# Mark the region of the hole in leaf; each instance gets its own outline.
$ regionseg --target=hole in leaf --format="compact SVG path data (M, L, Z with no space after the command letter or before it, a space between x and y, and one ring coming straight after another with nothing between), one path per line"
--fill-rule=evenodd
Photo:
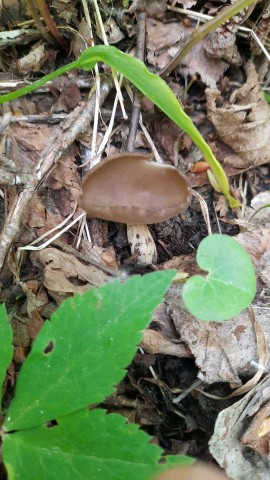
M44 353L46 354L51 353L54 347L54 342L52 341L50 341L46 347L44 349Z
M58 424L57 420L53 420L55 419L52 420L48 422L47 422L46 426L47 428L51 428L58 425Z
M68 277L69 282L73 285L76 286L83 286L87 285L88 282L82 280L77 277Z

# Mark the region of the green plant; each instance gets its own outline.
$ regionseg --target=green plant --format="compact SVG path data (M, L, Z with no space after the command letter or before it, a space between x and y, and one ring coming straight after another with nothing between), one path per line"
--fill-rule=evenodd
M175 275L176 271L162 271L139 277L135 275L124 283L116 281L66 300L44 325L21 369L17 383L15 397L7 411L3 427L3 460L9 475L9 480L18 480L90 478L94 480L149 479L164 467L158 463L162 452L160 448L149 444L148 436L133 425L127 425L123 418L117 415L109 415L97 405L114 392L114 387L124 376L126 366L131 362L141 338L141 332L149 322L153 311L161 301L164 293ZM202 241L198 249L197 260L201 268L210 271L207 277L195 276L187 281L183 290L184 301L192 313L203 320L225 320L236 314L250 303L255 293L255 273L249 256L235 240L225 235L211 235ZM12 357L12 333L3 304L0 308L0 334L2 340L0 378L3 384L5 374ZM191 463L192 459L185 457L167 457L166 465Z
M157 446L149 444L149 437L135 425L127 424L122 416L108 413L97 406L105 397L113 393L114 387L125 375L125 368L130 363L142 336L142 331L150 321L152 312L161 301L162 297L175 274L174 270L147 274L143 277L133 276L124 283L116 281L64 301L49 321L45 322L22 368L17 382L15 396L7 412L3 426L3 460L8 472L9 480L45 480L62 479L121 480L127 478L133 480L147 480L166 467L158 463L163 451ZM0 376L2 380L11 359L11 330L4 307L0 308L0 330L2 342ZM167 465L192 463L193 459L183 456L167 457Z
M75 68L87 70L93 69L96 63L101 61L116 69L135 85L139 90L162 110L165 114L188 134L196 145L200 148L204 157L211 169L221 190L229 201L231 207L236 207L240 205L238 201L231 196L227 177L220 164L215 157L211 149L205 141L191 120L182 109L177 99L164 80L154 74L150 73L141 61L124 53L112 46L106 46L102 45L86 49L81 55L79 59L49 74L32 84L10 93L0 96L0 103L17 98L33 91L47 82Z
M267 102L270 104L270 97L269 93L268 93L264 91L264 96Z
M183 288L183 299L187 307L191 312L195 316L202 320L213 321L222 321L233 317L250 304L254 297L256 292L256 278L254 268L250 258L246 251L236 240L229 236L225 235L216 234L206 237L200 244L197 253L197 262L201 269L209 272L207 276L196 275L187 280Z

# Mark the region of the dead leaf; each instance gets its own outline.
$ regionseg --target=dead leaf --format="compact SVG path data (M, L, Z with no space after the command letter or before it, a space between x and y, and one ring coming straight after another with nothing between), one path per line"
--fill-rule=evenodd
M69 0L53 0L52 5L54 10L56 10L58 16L64 20L66 25L73 24L74 22L75 26L78 22L79 15L78 10L76 6L76 2Z
M260 260L259 270L258 274L260 278L269 289L270 287L270 249L263 254Z
M48 53L45 49L45 44L39 42L32 46L30 52L26 55L16 61L16 67L19 73L26 74L32 71L39 71L41 67L48 57Z
M239 66L242 64L242 59L240 54L236 45L236 34L238 18L240 22L240 17L236 15L227 22L208 34L205 39L203 43L204 48L207 53L211 58L222 59L232 65ZM208 13L211 15L213 11L217 9L213 9ZM219 13L222 9L218 9Z
M37 195L37 193L35 193L30 203L28 211L28 218L26 219L25 220L27 224L30 228L42 228L45 226L46 222L46 213L45 208L40 201Z
M225 164L241 169L253 168L270 161L270 152L269 148L270 136L270 107L266 101L260 88L256 71L253 64L249 62L246 67L247 77L247 81L240 88L235 90L228 101L221 107L217 107L217 101L221 102L221 93L217 90L206 89L208 117L213 124L221 140L231 148L236 153L231 155L227 155L224 160Z
M185 27L182 22L166 23L151 18L147 18L147 38L148 62L161 69L165 68L166 66L178 52L181 47L181 43L184 43L187 37L194 31L194 27ZM202 80L205 84L214 88L217 82L228 67L228 64L220 60L210 58L206 53L203 47L204 41L197 43L190 52L186 55L178 69L184 76L200 74Z
M168 23L164 23L153 18L147 18L146 23L146 30L147 34L146 45L148 52L147 56L149 63L163 69L170 61L176 52L174 47L170 51L170 48L185 38L186 33L186 29L181 22ZM178 50L178 45L175 49Z
M81 100L81 94L79 89L75 82L70 81L70 79L64 77L61 78L61 82L57 81L52 83L49 87L50 90L56 99L56 103L53 105L52 112L60 112L62 111L68 113L76 108Z
M264 456L269 454L269 445L270 439L268 435L267 436L268 431L265 427L267 423L266 421L270 413L270 399L266 404L262 406L252 420L249 426L241 438L241 442L245 445L247 445L261 455ZM265 431L264 433L263 428Z
M184 343L179 341L174 343L171 339L164 338L162 334L156 331L151 329L144 330L143 338L141 342L141 346L147 353L151 354L155 354L159 353L169 355L173 355L182 358L190 358L192 355L188 348L186 347Z
M103 24L105 33L106 33L108 43L111 44L115 44L120 42L125 36L123 32L122 32L117 24L113 18L114 17L109 17ZM103 36L102 33L97 30L97 34L100 39L103 40Z
M218 463L225 468L229 477L238 480L265 480L269 478L270 461L270 457L268 453L269 447L268 437L262 441L258 434L261 423L269 415L270 391L270 380L268 375L267 377L235 404L219 413L215 426L214 434L209 442L210 452ZM250 444L249 448L246 447Z
M48 248L41 251L33 252L32 257L40 262L44 267L44 285L48 290L50 294L56 301L59 304L66 298L71 295L84 292L94 286L99 286L107 282L109 277L102 272L102 271L91 265L85 265L72 255L53 248Z
M166 300L170 314L174 321L175 328L181 339L187 346L194 356L196 364L199 369L198 377L209 384L216 382L226 382L230 383L235 387L240 387L242 383L239 376L250 376L255 375L258 370L258 346L253 324L247 309L232 319L222 323L201 321L192 316L187 310L181 298L181 285L171 286L166 296ZM256 308L256 315L261 328L261 332L265 340L265 344L269 349L270 341L270 334L268 326L270 319L270 313L264 309ZM267 372L269 368L269 361L266 368Z
M269 250L270 242L270 229L259 228L255 227L252 232L247 231L242 233L238 234L236 238L239 243L243 246L250 256L255 267L259 266L262 256Z
M205 39L202 41L197 43L187 55L183 59L181 64L178 68L181 73L186 76L199 74L203 83L204 83L211 88L215 88L217 83L229 66L228 62L218 59L209 57L205 51L204 46Z
M198 0L181 0L181 2L178 1L177 3L181 3L182 6L183 4L183 8L188 9L189 9L195 5L197 4Z
M270 192L268 191L264 191L266 192L261 192L257 195L256 195L252 198L251 203L252 211L250 208L249 210L250 216L249 218L254 215L251 222L262 227L270 229L270 207L265 206L270 204Z
M145 12L148 18L150 17L153 18L164 18L165 10L166 12L167 2L164 0L133 0L131 5L129 9L129 13L140 12Z

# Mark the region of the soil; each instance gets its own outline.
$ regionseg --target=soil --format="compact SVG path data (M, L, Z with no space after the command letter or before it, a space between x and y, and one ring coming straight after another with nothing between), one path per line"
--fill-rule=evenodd
M87 216L92 245L84 234L77 247L79 228L76 223L44 249L44 253L25 250L18 258L18 248L28 245L63 222L70 214L70 221L83 212L76 206L82 179L92 158L97 156L92 139L99 147L109 125L116 91L110 85L110 94L100 98L100 113L96 133L93 124L94 101L85 123L81 120L91 87L94 83L93 72L73 71L35 92L2 106L0 180L2 186L0 202L1 246L0 300L12 315L12 325L14 329L14 358L5 382L4 412L12 399L18 373L43 323L64 299L85 287L86 283L76 262L91 265L90 254L97 263L101 277L93 279L93 285L99 285L111 278L110 273L130 275L175 267L191 276L196 270L196 250L209 231L235 236L248 232L251 237L240 240L252 257L258 274L257 298L269 306L269 281L259 274L270 266L260 263L264 253L270 249L269 220L256 226L264 231L264 244L249 221L251 200L270 189L269 160L270 121L269 106L262 95L261 87L269 93L270 77L269 60L250 36L244 38L235 34L238 25L254 26L269 53L270 14L267 2L259 1L243 22L237 17L206 38L166 76L166 81L182 103L183 107L212 149L227 173L233 195L241 201L243 209L230 209L223 194L214 190L205 171L196 171L196 162L205 160L187 135L177 127L147 99L140 99L143 123L151 139L150 144L139 125L133 136L136 153L148 153L155 147L163 162L175 166L204 201L210 224L206 222L199 198L194 195L188 209L177 216L149 227L157 249L157 260L146 266L138 265L138 255L131 253L125 225ZM184 356L139 349L116 393L103 404L104 408L121 413L130 421L139 423L167 453L187 454L206 462L216 463L207 446L219 412L238 401L238 397L221 400L212 397L226 398L237 387L254 377L254 370L237 365L238 385L228 376L200 376L203 367L191 347L178 330L175 335L186 350ZM47 39L34 20L22 31L20 39L12 42L2 37L0 87L1 94L34 80L77 58L84 47L102 43L92 9L93 33L89 29L80 0L61 1L47 0L54 24L60 27L57 35L49 34L46 25ZM176 8L190 8L194 14L203 11L211 16L231 2L184 1L180 2L162 0L147 2L136 0L132 2L114 2L112 11L108 2L100 1L101 13L110 44L131 54L141 40L136 37L137 29L146 30L146 43L142 44L145 64L153 72L160 74L181 46L185 44L196 26L196 21ZM113 129L102 153L102 158L126 150L133 106L127 89L123 87L123 100L128 115L125 120L118 103ZM1 9L1 34L21 28L22 23L31 20L31 13L18 1L7 1ZM66 253L72 255L74 272L66 273L64 264L57 265L62 275L55 284L48 272L47 248L53 248L56 255ZM243 118L234 119L238 110L231 98L238 95L240 105L247 105L245 113L256 124L247 141L241 129ZM44 153L48 154L50 146L53 150L53 161L45 160L41 178L31 185L32 193L28 195L29 178L33 179L35 167ZM163 326L159 316L150 324L150 330L163 333ZM62 140L77 123L75 141ZM164 322L170 323L173 316L168 303ZM99 64L101 79L109 73L108 67ZM20 176L25 175L25 181L14 180L14 171ZM182 392L184 397L177 404L172 401ZM234 31L234 37L229 42L226 33ZM251 56L254 60L254 72L249 66ZM65 290L64 281L69 281L70 290ZM216 103L210 105L212 95L216 95ZM251 91L258 96L251 99ZM2 467L0 478L5 478Z

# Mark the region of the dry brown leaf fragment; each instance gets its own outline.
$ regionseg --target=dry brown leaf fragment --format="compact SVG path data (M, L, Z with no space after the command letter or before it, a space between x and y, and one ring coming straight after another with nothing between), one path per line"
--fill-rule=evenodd
M237 47L235 43L236 41L236 33L227 30L225 35L221 32L215 31L207 35L203 43L203 48L211 58L221 59L233 65L238 66L242 65L242 60Z
M56 101L52 109L53 112L59 112L63 111L67 113L71 111L76 108L81 100L81 94L79 89L75 82L70 81L69 79L63 78L62 82L53 82L49 88L52 93L56 99Z
M270 32L270 4L267 5L268 1L269 0L265 0L265 8L261 16L257 22L254 28L256 34L259 38L264 45ZM263 52L262 51L260 47L253 37L251 35L251 46L253 55L259 55Z
M217 101L221 101L221 93L217 90L206 89L208 117L214 126L221 140L226 144L237 154L225 156L224 163L237 168L245 169L252 168L270 161L270 152L269 148L270 136L270 106L266 101L260 88L257 73L253 64L250 62L246 64L247 80L240 88L235 90L228 101L224 103L222 107L217 107Z
M247 309L232 319L225 322L208 322L200 321L191 315L187 310L181 299L181 285L174 285L169 288L165 298L170 312L170 317L173 319L176 331L179 335L181 341L184 342L194 356L196 364L199 369L198 378L210 384L217 382L227 382L231 384L235 387L240 387L242 384L240 377L245 376L251 376L257 373L260 360L264 363L266 357L263 357L264 353L258 355L258 349L256 333ZM261 330L262 337L264 338L266 348L269 348L270 342L269 321L270 315L268 310L257 308L256 314ZM269 370L269 363L268 361L265 372ZM264 343L260 346L264 349Z
M158 353L167 355L171 355L176 356L180 358L188 358L192 357L192 355L188 348L185 345L185 344L179 341L174 343L172 340L164 338L162 334L154 330L148 329L144 331L143 338L141 344L142 348L149 354L158 354Z
M103 24L104 30L106 34L108 43L111 44L115 44L120 42L125 36L123 32L122 32L117 24L113 18L114 17L109 17ZM100 39L103 40L103 36L101 31L100 33L97 28L97 34Z
M147 18L147 39L146 44L148 52L147 56L149 63L161 69L165 68L179 50L181 43L184 43L187 37L194 31L194 27L185 27L182 22L166 23L153 19ZM192 50L186 55L178 69L183 74L187 76L199 74L203 82L212 88L216 88L216 83L221 77L229 65L225 62L219 59L211 58L207 55L203 47L204 41L197 43Z
M40 70L41 67L45 62L50 54L45 48L45 44L39 42L32 46L30 52L26 55L16 61L16 67L19 73L26 74L33 71L35 72Z
M32 257L40 262L44 267L44 284L53 298L59 303L69 296L86 291L93 286L99 286L107 282L109 277L102 272L102 271L91 265L86 265L71 254L66 253L54 248L46 248L48 249L32 253Z
M220 412L216 421L214 434L209 443L211 453L217 462L225 468L230 478L241 480L265 480L269 478L270 461L268 436L260 438L258 434L261 425L264 419L268 417L269 413L270 397L270 379L268 375L253 389L249 392L240 400L230 407Z
M147 18L146 23L146 30L147 34L146 45L148 52L147 58L150 63L162 69L167 65L175 54L179 47L174 45L185 38L186 30L180 22L168 23L164 23L153 18Z
M147 17L156 18L164 18L164 14L166 10L167 4L168 3L164 0L133 0L131 5L128 11L131 13L145 12L147 16Z
M269 447L270 439L268 435L269 429L269 425L270 405L270 400L261 407L252 420L249 426L242 437L241 442L245 445L247 445L262 456L270 454ZM268 429L266 428L268 424Z

